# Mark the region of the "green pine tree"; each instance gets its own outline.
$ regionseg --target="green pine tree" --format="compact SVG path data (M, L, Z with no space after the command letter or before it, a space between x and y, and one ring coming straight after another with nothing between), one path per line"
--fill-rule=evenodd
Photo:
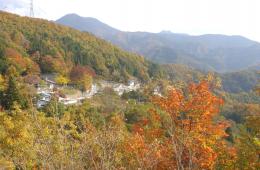
M3 101L4 99L3 106L7 109L11 109L14 103L17 102L19 104L21 104L21 97L19 93L19 90L17 86L17 82L15 78L12 75L9 79L7 88L5 93L4 97Z

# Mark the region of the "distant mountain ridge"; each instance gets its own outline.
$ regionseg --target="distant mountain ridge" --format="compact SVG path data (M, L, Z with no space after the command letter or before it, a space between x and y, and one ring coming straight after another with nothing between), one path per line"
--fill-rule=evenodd
M92 33L96 32L94 33L100 36L98 37L102 37L108 34L115 34L119 32L121 32L120 31L116 29L109 26L110 25L105 24L94 18L90 17L81 17L76 14L69 14L65 16L56 21L58 23L64 23L62 24L68 26L72 27L72 25L78 28L75 28L81 31L86 31ZM86 29L87 27L87 31ZM66 24L67 23L69 24Z
M193 36L185 34L178 34L167 31L163 31L159 33L137 32L125 32L121 31L101 22L97 19L85 17L81 17L75 14L69 14L56 21L58 23L64 25L83 31L87 31L116 45L117 45L126 50L140 54L153 61L164 64L174 63L187 65L202 70L208 70L220 72L230 72L237 71L260 65L260 43L253 41L241 36L231 36L212 34L197 36Z

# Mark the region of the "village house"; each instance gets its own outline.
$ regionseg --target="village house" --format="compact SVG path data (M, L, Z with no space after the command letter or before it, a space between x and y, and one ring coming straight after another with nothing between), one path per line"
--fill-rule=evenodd
M62 86L58 85L55 81L55 75L51 74L46 74L41 76L42 80L44 81L44 85L38 85L37 92L39 98L37 102L37 108L41 108L45 106L50 102L52 97L55 95L58 97L58 101L61 103L65 105L73 105L81 103L84 99L88 99L93 97L96 94L106 88L112 88L118 95L122 95L125 91L126 92L134 91L140 88L140 84L138 81L134 80L130 80L127 85L120 83L111 82L107 81L100 81L99 84L92 84L91 88L83 93L76 89L72 86ZM62 95L58 92L63 90L65 89L69 90L70 88L73 92L73 94L62 94Z

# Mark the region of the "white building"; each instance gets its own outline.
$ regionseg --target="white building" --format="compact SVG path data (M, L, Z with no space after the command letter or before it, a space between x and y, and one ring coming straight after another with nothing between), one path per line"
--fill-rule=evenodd
M83 93L82 94L81 96L77 95L73 95L65 97L59 97L59 102L64 104L65 105L71 105L80 103L82 100L91 98L96 94L105 88L109 87L113 89L118 95L122 95L125 91L126 92L134 91L140 88L140 83L134 80L130 80L128 84L129 85L127 85L120 83L111 82L105 81L100 81L100 85L94 84L92 84L91 89ZM37 107L40 108L44 106L50 102L51 98L55 93L53 90L55 86L58 90L62 87L57 86L55 82L51 79L49 75L48 76L44 75L46 76L41 78L46 81L47 86L38 87L37 92L40 98L37 102Z

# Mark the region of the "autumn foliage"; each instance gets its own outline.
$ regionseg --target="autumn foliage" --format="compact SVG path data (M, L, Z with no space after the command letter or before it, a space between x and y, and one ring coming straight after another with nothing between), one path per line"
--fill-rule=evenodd
M92 81L92 77L96 74L91 69L87 67L81 66L77 65L79 66L74 66L71 71L70 73L70 77L71 83L72 83L78 86L83 90L86 90L90 88Z
M38 65L29 58L28 57L24 57L17 51L11 48L7 48L5 51L5 54L9 63L10 64L16 67L17 70L21 72L26 72L28 74L38 74L40 73L40 69Z
M259 97L244 89L250 90L255 78L249 72L233 73L229 75L221 75L223 82L213 74L209 74L202 82L205 73L177 65L157 65L137 55L128 53L86 32L81 32L46 21L0 12L0 169L70 169L119 170L220 170L258 170L260 166L259 162L260 148L260 112ZM58 100L58 96L52 95L51 100L42 108L37 108L37 103L41 97L37 93L37 89L45 93L46 82L41 80L41 75L46 73L56 75L55 79L56 83L55 91L68 85L68 98L79 96L74 94L74 88L81 89L83 97L94 83L99 88L102 84L101 80L125 83L130 79L139 79L141 86L139 90L126 92L120 97L112 88L99 89L97 94L74 105L65 105ZM187 85L190 81L201 82ZM259 87L255 87L256 91L260 92ZM242 81L250 81L248 84ZM237 91L234 95L231 91Z
M230 125L226 122L216 120L220 108L223 103L223 100L215 96L210 90L210 86L208 82L204 81L198 84L191 84L186 90L171 89L166 97L154 97L153 102L160 109L159 111L151 110L151 116L150 120L145 119L137 123L133 127L134 136L129 139L130 142L125 145L132 157L137 157L140 167L145 168L162 169L214 169L218 158L218 147L227 147L223 140L227 135L224 130ZM161 120L159 116L159 112L164 112L168 118L166 121Z

